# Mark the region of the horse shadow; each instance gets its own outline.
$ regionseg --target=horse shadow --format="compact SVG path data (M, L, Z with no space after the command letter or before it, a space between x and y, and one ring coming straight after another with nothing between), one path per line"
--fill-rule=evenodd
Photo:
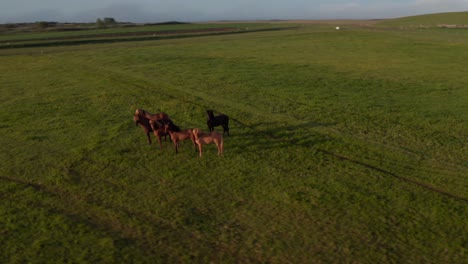
M336 123L327 123L309 122L291 126L287 124L279 122L261 122L251 125L247 125L243 124L244 129L242 129L240 133L236 133L235 136L232 140L238 141L231 145L231 151L237 152L254 151L260 149L265 150L272 149L270 150L287 148L293 146L308 148L332 140L331 137L311 130L313 128L326 126L327 127L336 125ZM240 140L234 139L239 138Z

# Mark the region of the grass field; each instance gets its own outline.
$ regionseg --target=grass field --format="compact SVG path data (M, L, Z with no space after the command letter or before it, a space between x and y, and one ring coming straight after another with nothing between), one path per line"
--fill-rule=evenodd
M294 29L240 34L106 44L0 49L0 162L0 262L5 263L300 263L465 263L467 243L468 155L468 76L465 71L468 58L468 30L447 29L401 30L349 27L337 30L320 25L309 24ZM143 131L133 123L132 116L137 107L153 112L165 111L181 128L198 127L206 131L205 109L211 109L231 116L231 137L225 137L225 154L219 158L213 145L207 147L200 159L187 141L183 143L177 156L169 140L161 150L156 144L148 145Z

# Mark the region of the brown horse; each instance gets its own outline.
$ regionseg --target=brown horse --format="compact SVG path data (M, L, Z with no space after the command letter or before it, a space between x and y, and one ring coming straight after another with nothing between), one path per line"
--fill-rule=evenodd
M154 131L153 130L149 122L149 120L137 114L134 114L133 119L135 122L136 126L140 125L144 131L147 136L148 144L152 144L150 133Z
M210 132L202 132L197 128L196 128L192 130L195 139L195 143L197 144L199 152L200 157L202 157L202 145L207 144L214 143L217 147L218 151L218 155L222 155L224 151L224 147L223 136L214 131Z
M136 110L135 114L146 118L150 120L159 121L162 123L171 122L171 120L167 114L163 112L152 114L142 109L136 109Z
M158 121L154 120L149 120L149 123L155 136L157 137L161 150L162 148L162 144L161 139L164 135L165 141L168 134L165 130L163 125Z
M178 146L180 141L183 141L189 139L191 140L195 149L197 148L195 143L195 139L193 134L192 129L189 129L176 131L173 126L169 124L165 124L164 127L165 128L165 132L169 134L171 139L173 142L175 147L176 153L177 155L178 151Z

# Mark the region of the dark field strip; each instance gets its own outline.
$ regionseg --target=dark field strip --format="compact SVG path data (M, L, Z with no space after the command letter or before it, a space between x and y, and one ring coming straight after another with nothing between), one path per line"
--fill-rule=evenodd
M36 38L32 38L5 40L0 40L0 44L9 43L22 42L37 41L41 41L48 40L46 41L68 40L88 38L90 39L95 38L105 38L134 37L146 36L163 35L169 35L194 33L217 32L222 32L238 30L237 28L229 27L224 28L217 28L195 29L174 30L152 31L133 32L111 33L92 34L80 36L68 36Z
M43 47L68 46L91 44L99 44L140 41L161 40L187 38L223 35L239 34L271 31L288 30L296 27L284 27L282 28L270 28L246 30L216 29L204 30L195 30L184 32L186 31L181 32L177 31L171 33L147 32L143 34L137 33L115 34L104 34L95 36L96 39L88 39L89 36L81 37L76 37L79 39L67 41L69 39L75 39L75 37L56 38L51 40L47 39L36 39L31 43L19 43L11 44L6 41L4 43L0 43L0 49L28 48ZM17 40L22 42L26 40Z

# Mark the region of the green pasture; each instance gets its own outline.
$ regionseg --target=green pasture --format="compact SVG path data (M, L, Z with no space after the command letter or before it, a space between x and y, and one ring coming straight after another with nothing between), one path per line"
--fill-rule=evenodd
M465 263L467 246L468 152L468 75L465 70L468 59L468 31L447 29L405 30L342 28L305 25L294 29L178 39L53 47L2 49L0 53L0 262L9 263ZM162 150L156 144L148 145L143 131L133 123L132 116L136 108L168 113L180 128L198 127L207 131L205 109L211 109L229 115L231 136L225 136L225 154L217 157L215 145L207 146L201 159L188 142L183 142L177 155L170 141L164 142Z

